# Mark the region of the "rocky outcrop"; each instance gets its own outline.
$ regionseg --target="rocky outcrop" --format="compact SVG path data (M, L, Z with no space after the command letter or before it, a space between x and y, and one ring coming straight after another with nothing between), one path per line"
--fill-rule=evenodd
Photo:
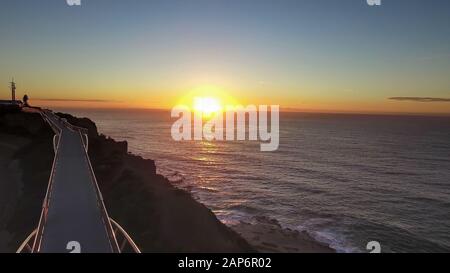
M89 133L89 154L109 215L122 225L129 233L144 252L246 252L253 251L252 247L235 232L220 222L208 208L194 200L189 193L174 187L165 177L156 174L155 162L129 153L126 141L116 141L98 133L95 123L86 118L79 118L66 114L58 113L59 116L76 126L87 128Z
M11 112L0 111L0 130L1 144L5 147L9 147L14 152L10 156L6 151L0 152L0 157L5 162L10 162L5 164L4 169L8 172L14 172L18 177L17 181L13 181L16 185L11 185L10 177L4 175L3 173L0 178L0 186L2 186L2 194L12 197L13 200L7 200L3 198L0 201L0 232L8 235L2 238L3 242L1 252L15 252L23 240L36 228L39 221L40 214L48 183L54 156L52 143L53 133L49 126L44 122L39 113L24 113L16 111ZM3 213L9 204L3 202L14 203L14 205L9 213ZM11 162L17 165L12 171L11 167ZM9 187L3 187L9 183Z
M65 114L58 114L74 125L87 128L89 132L89 155L110 216L122 225L134 239L143 252L246 252L253 251L252 247L236 233L221 223L210 210L193 199L189 193L173 187L167 179L156 173L155 161L127 153L127 142L119 142L98 133L95 123L86 118L81 119ZM3 146L14 147L12 158L18 162L18 171L22 173L20 184L12 189L4 188L6 195L19 192L17 196L14 195L15 205L11 213L4 217L0 214L0 240L5 240L5 244L0 244L0 252L14 252L25 238L37 227L54 157L52 142L53 132L38 113L13 112L3 111L0 115L0 135ZM12 160L9 155L0 153L0 158L5 162ZM0 203L0 212L9 205ZM20 143L13 140L20 138Z

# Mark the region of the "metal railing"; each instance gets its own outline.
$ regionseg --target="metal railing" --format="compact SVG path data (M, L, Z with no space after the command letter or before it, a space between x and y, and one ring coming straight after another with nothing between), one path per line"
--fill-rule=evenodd
M38 252L40 248L42 236L47 218L49 203L50 202L53 183L55 172L56 163L59 155L59 150L61 141L62 133L62 128L59 127L50 120L50 117L47 116L49 112L44 109L45 113L41 113L45 120L51 127L55 132L58 139L56 147L54 142L55 155L52 166L51 172L45 197L43 202L41 214L38 226L34 233L35 233L34 240L31 250L31 252Z
M81 141L83 145L84 155L89 166L89 170L96 193L99 204L98 205L101 212L102 218L109 240L112 251L116 253L120 251L110 222L108 221L109 217L106 210L101 193L98 186L89 158L87 154L85 145L80 131L87 133L86 129L72 125L62 118L54 114L50 111L45 110L44 115L47 118L45 119L55 131L59 134L59 138L51 173L49 184L43 206L41 216L34 243L32 248L32 252L39 252L41 247L42 237L45 227L49 205L51 198L52 188L54 177L55 167L59 154L59 147L61 142L62 130L51 118L55 119L62 123L71 130L76 131L80 134Z
M84 156L89 168L89 173L91 177L92 183L94 184L94 188L97 196L98 205L102 215L102 219L104 223L108 236L110 239L111 246L113 251L116 252L120 252L120 251L110 220L109 222L110 217L108 215L101 191L100 190L94 171L89 158L86 147L84 147ZM81 131L78 131L79 135L84 146L83 137Z
M132 239L124 229L115 221L111 218L109 219L112 224L116 238L118 239L122 239L119 244L119 240L118 240L120 253L141 253L140 249L138 247Z
M16 252L17 253L32 253L33 242L34 242L36 234L37 234L37 229L35 229L25 240L20 246Z
M108 218L113 227L113 231L116 238L121 239L119 245L119 253L136 253L140 254L141 252L139 248L128 233L114 220L112 218ZM33 253L33 243L36 237L37 229L35 229L26 239L20 246L16 252L17 253Z
M99 207L101 211L103 220L111 245L113 252L120 253L128 249L128 252L140 253L139 249L132 239L120 225L109 217L103 200L103 197L100 190L87 152L87 135L88 131L87 129L71 125L68 121L55 115L50 110L44 110L40 113L43 118L51 127L55 133L54 144L55 155L45 198L44 199L40 220L38 226L26 239L21 245L17 251L17 253L23 253L27 252L34 253L40 251L42 237L45 227L52 189L56 163L58 158L62 134L62 130L52 119L49 115L51 115L70 129L79 133L84 149L84 155L88 165L91 177L96 193ZM118 235L123 238L119 247L117 239Z

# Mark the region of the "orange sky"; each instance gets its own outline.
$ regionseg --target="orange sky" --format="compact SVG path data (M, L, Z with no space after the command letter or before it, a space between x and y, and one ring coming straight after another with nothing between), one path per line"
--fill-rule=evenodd
M1 49L0 54L0 98L9 98L8 82L15 76L18 86L17 95L29 94L31 104L49 107L132 108L171 108L181 102L192 103L192 95L216 97L224 104L255 104L280 105L281 109L319 112L404 113L450 113L450 28L448 12L450 5L447 0L431 5L425 2L406 9L402 4L395 2L375 8L363 3L328 1L326 5L317 1L293 1L289 3L257 0L237 1L214 1L208 5L190 1L177 3L176 8L165 1L111 1L115 4L107 5L95 1L77 8L70 8L62 1L28 1L26 5L17 1L6 1L0 10ZM425 9L432 9L431 13L421 12ZM391 96L404 99L391 100ZM431 98L424 103L423 97Z

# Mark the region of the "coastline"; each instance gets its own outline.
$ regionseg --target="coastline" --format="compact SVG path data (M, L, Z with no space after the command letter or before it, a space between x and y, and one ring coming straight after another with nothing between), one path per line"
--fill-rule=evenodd
M73 125L87 128L89 132L89 155L110 216L118 222L127 230L144 252L300 252L335 252L331 248L316 241L306 233L284 229L277 223L268 219L265 224L257 225L242 223L231 228L220 222L211 210L193 198L190 193L176 187L165 177L156 173L155 161L128 153L127 141L117 141L99 133L95 123L87 118L78 118L68 114L57 113L62 117L67 119ZM32 213L36 219L39 215L40 204L35 208L37 200L44 192L48 177L35 184L42 187L36 187L29 192L34 193L34 198L23 196L34 201L24 203L28 205L21 209L16 208L13 216L0 218L0 228L7 230L0 233L9 235L10 247L7 251L13 251L14 242L18 240L17 245L35 228ZM33 170L24 167L23 158L18 157L22 171L31 174ZM25 217L29 219L18 233L15 229ZM22 177L25 193L29 187L28 177ZM46 137L36 138L41 134L37 133L30 137L31 141L38 139L42 141ZM0 126L11 126L4 122L4 117L1 117ZM43 135L52 135L48 128L40 128L39 130L49 130ZM53 154L45 151L49 161ZM6 152L1 152L0 156L6 159ZM14 115L30 115L28 112ZM41 166L41 173L46 166ZM27 165L33 165L31 160Z
M301 232L287 228L283 228L277 220L264 217L256 217L258 221L258 224L253 224L243 221L238 224L231 227L234 230L244 238L261 253L335 253L336 251L331 247L317 241L305 231Z

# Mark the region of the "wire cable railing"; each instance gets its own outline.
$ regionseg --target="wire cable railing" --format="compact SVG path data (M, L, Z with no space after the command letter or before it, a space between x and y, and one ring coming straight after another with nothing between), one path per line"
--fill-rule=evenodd
M56 163L58 159L63 129L58 126L57 122L56 122L51 119L55 119L59 122L61 122L68 128L79 133L84 149L84 154L89 170L91 178L97 197L98 205L101 212L103 222L110 241L112 251L116 253L120 253L124 251L136 253L140 253L140 250L128 234L119 224L109 217L103 200L103 197L100 190L87 152L88 148L88 142L87 129L72 125L65 120L57 116L48 110L44 110L40 113L43 118L51 127L55 133L54 142L54 147L55 155L46 194L42 207L41 215L38 226L26 239L21 245L17 251L17 253L24 253L28 252L33 253L40 252L42 237L45 227L49 205L51 199L51 195L53 183ZM120 245L118 244L117 237L121 239Z
M137 245L133 240L130 235L126 232L124 228L119 225L116 221L111 218L108 219L113 227L113 229L115 236L118 240L119 244L119 253L141 253L141 251ZM16 252L17 253L33 253L33 243L36 237L37 229L35 229L25 240L20 246Z

